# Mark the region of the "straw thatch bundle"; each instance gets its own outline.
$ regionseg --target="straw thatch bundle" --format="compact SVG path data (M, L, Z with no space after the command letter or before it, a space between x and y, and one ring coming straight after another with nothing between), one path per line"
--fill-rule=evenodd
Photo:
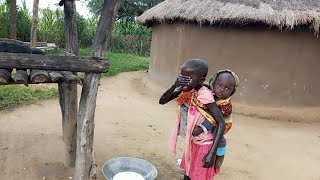
M228 23L233 24L262 23L273 26L277 26L281 29L286 28L292 29L297 26L303 25L307 25L314 30L315 34L319 32L320 22L320 0L167 0L148 10L137 19L140 24L151 26L155 23L172 22L178 21L187 22L196 22L200 24L206 23L209 24Z

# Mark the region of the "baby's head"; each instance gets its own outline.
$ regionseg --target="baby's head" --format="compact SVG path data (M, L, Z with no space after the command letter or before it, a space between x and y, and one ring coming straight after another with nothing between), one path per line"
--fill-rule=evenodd
M225 70L221 70L216 73L210 81L209 84L214 94L219 100L226 99L230 97L235 93L237 88L239 85L239 80L236 74L230 70L226 69Z
M190 77L191 81L189 85L185 86L182 87L182 91L186 92L192 90L192 89L196 89L202 86L203 82L204 82L208 72L208 64L204 61L200 59L191 59L184 63L181 67L181 75Z

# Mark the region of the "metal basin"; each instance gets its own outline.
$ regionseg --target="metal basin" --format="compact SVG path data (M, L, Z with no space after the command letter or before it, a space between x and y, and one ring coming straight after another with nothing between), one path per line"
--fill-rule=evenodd
M113 180L113 178L116 174L129 171L141 174L145 179L146 180L154 180L157 176L158 173L156 168L149 162L145 160L137 158L129 157L118 157L107 161L102 167L102 171L107 180Z

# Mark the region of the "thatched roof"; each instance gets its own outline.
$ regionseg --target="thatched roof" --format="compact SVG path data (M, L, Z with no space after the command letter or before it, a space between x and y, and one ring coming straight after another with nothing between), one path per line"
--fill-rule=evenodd
M138 17L138 22L141 24L150 26L156 23L173 22L177 21L190 22L196 22L200 24L206 23L209 24L216 24L223 23L238 24L253 23L257 22L281 28L287 28L292 29L297 26L302 25L308 25L317 33L319 32L320 22L320 0L165 0L165 1L148 10Z

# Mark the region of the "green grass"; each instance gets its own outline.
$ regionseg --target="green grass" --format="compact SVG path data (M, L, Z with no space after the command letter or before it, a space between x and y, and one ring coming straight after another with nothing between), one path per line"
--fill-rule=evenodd
M42 87L44 86L34 87L25 87L22 85L6 85L4 86L0 86L0 110L5 109L13 108L19 105L35 103L40 100L52 98L58 96L58 91L56 87L52 88ZM141 57L136 55L128 54L116 53L108 52L107 55L110 64L110 68L108 72L101 75L104 76L112 76L122 72L135 71L144 70L148 69L149 63L149 57ZM80 49L79 54L81 56L89 56L91 50L87 49ZM60 49L48 52L48 54L54 55L63 54L64 50Z
M108 72L101 75L106 76L112 76L122 72L136 71L143 70L147 70L149 65L149 58L147 57L141 57L136 55L130 54L126 54L109 52L106 55L108 59L110 64L110 68ZM78 52L80 56L89 56L91 50L87 49L82 49Z
M37 102L42 99L48 99L57 96L58 92L57 88L50 88L44 87L40 88L32 87L27 87L20 85L3 85L5 86L0 86L0 109L6 109L15 107L22 104L29 104Z

